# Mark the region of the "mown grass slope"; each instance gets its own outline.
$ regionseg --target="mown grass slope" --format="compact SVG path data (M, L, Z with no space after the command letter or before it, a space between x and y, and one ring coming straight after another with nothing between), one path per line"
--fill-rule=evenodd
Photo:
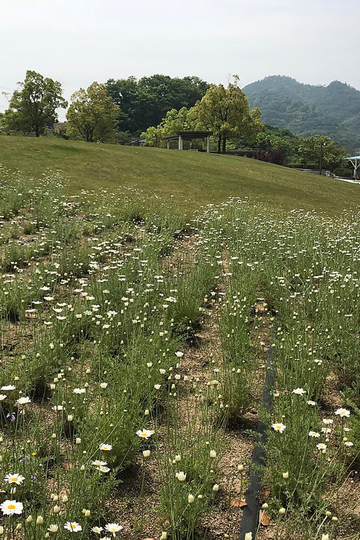
M220 202L231 196L247 197L252 201L258 201L287 210L295 208L314 209L332 214L357 208L360 200L360 187L333 179L325 178L246 158L186 151L170 150L68 141L51 138L33 138L0 136L0 162L3 167L24 172L26 176L39 177L46 171L59 171L70 180L69 193L79 193L82 188L96 190L103 187L113 190L120 186L133 187L143 190L147 195L161 194L162 198L169 199L173 208L190 213L201 205Z

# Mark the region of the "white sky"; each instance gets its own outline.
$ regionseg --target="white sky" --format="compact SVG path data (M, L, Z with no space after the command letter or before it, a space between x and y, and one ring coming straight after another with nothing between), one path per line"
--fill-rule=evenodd
M104 82L109 78L141 77L158 73L174 76L196 75L209 82L226 83L230 74L239 73L241 86L270 75L286 75L308 84L327 84L336 79L360 89L359 36L356 28L360 19L360 0L97 0L0 0L0 91L13 92L17 82L23 80L27 68L61 81L66 99L79 87L86 87L94 81ZM7 107L5 99L0 95L0 112Z

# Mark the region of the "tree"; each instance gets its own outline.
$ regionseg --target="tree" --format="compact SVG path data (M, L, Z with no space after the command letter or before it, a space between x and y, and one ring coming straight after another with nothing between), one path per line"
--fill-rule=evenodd
M179 111L172 109L167 112L165 117L159 125L155 127L150 127L140 135L146 139L145 146L160 146L165 137L176 135L181 131L200 129L203 126L199 125L195 106L188 110L186 107L182 107Z
M321 135L315 135L310 137L301 139L299 146L299 153L301 158L301 162L304 167L322 170L323 169L328 169L332 171L341 165L347 153L345 148L333 141L329 137Z
M120 106L119 123L119 130L128 133L128 138L137 137L149 127L159 125L168 111L174 109L179 110L184 107L189 108L202 98L209 87L208 83L196 77L172 78L168 76L158 74L148 77L144 77L138 80L134 77L119 80L109 79L106 84L106 88L114 103Z
M116 127L120 110L119 106L114 104L106 89L105 85L93 82L86 90L82 88L71 96L71 104L67 113L67 119L69 123L68 132L69 136L75 138L80 137L88 142L92 142L96 141L103 142L109 142L115 139L116 131Z
M18 82L20 89L14 91L9 103L9 108L5 111L3 122L5 129L9 131L16 131L26 133L35 132L36 137L39 137L44 131L47 124L53 124L58 118L56 110L59 108L67 108L67 103L63 98L61 84L57 81L50 78L45 78L40 74L34 71L27 71L24 82Z
M260 112L257 108L250 112L247 98L238 85L239 80L238 76L234 76L234 83L230 83L226 89L222 84L218 85L212 84L209 89L201 100L196 106L198 113L199 119L207 128L212 130L217 141L218 152L226 153L226 144L229 139L251 136L262 127L260 119Z

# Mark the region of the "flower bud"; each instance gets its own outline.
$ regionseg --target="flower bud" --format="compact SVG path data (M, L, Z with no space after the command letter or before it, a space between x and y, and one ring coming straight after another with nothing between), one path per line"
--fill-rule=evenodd
M188 502L189 504L193 503L195 499L193 495L191 494L189 494L188 497Z
M280 508L278 513L280 514L278 515L284 515L286 513L286 509L284 508Z
M38 516L36 520L36 524L39 525L43 525L44 521L44 520L42 516Z
M219 490L219 485L217 484L215 484L212 489L214 492L218 492Z
M186 479L186 473L182 472L184 471L179 471L181 472L176 473L176 476L180 482L184 482Z

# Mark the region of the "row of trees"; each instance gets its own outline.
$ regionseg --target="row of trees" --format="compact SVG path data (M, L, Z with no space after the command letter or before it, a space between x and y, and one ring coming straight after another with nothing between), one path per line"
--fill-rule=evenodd
M308 137L303 137L295 134L288 130L266 125L262 131L257 134L254 143L249 142L249 149L254 150L254 157L261 160L289 166L322 170L327 169L333 172L340 167L344 169L344 157L348 154L346 149L338 143L333 141L331 138L323 135L315 135ZM347 170L342 170L338 173L346 176ZM348 167L348 173L351 174L351 168Z
M295 135L290 131L263 125L257 107L250 112L247 98L240 88L238 75L226 88L222 85L210 85L197 77L171 78L160 74L138 80L133 77L117 80L110 79L106 84L93 83L86 89L81 89L73 94L67 113L67 122L63 135L69 138L82 139L88 142L123 142L136 135L142 135L148 146L163 146L165 138L184 130L211 130L214 134L214 148L219 152L241 148L252 150L254 157L274 163L315 168L319 165L332 170L342 163L346 150L328 137L316 136L306 138ZM57 110L69 106L62 94L61 84L34 71L27 71L25 79L11 97L9 107L0 119L0 124L6 132L34 133L38 137L57 122Z
M209 84L197 77L173 78L162 75L154 75L137 80L133 77L118 80L110 79L104 84L94 82L87 90L81 89L73 94L67 116L69 127L67 135L71 137L81 137L88 141L111 141L126 142L139 135L150 126L158 124L171 108L192 107L206 92ZM9 102L9 107L2 119L2 126L8 132L34 133L39 137L47 127L57 122L57 108L67 108L68 104L62 96L61 84L34 71L27 71L24 82L19 83L19 89L14 92Z
M234 81L226 88L222 85L211 85L202 98L192 108L183 107L179 110L173 109L169 111L158 125L149 128L141 134L148 146L162 146L166 137L170 136L185 130L200 131L207 130L212 131L218 152L225 153L229 142L251 140L264 128L260 120L261 112L257 109L250 111L246 96L239 87L239 77L234 75Z
M116 140L122 121L126 129L121 134L133 135L141 127L148 128L150 120L159 120L158 128L149 128L145 133L148 144L159 143L165 134L173 135L182 129L200 129L212 130L217 143L218 151L226 152L227 141L247 137L252 137L263 127L260 121L260 113L257 109L250 112L246 96L238 86L238 76L226 88L222 85L208 85L196 77L173 79L163 76L154 76L137 81L133 78L118 81L110 80L105 85L95 82L86 89L81 89L73 94L67 114L67 122L66 135L71 138L81 138L88 142L98 141L107 142ZM10 99L9 108L5 113L2 122L6 131L34 132L37 137L44 133L47 126L57 121L57 108L66 108L68 104L62 97L62 89L60 83L29 70L23 83L19 83L19 90L15 91ZM178 111L172 104L184 104L189 106L180 107Z
M33 132L38 137L44 134L46 128L51 127L58 121L57 109L62 108L67 108L69 103L62 97L63 91L60 83L49 78L45 78L40 74L34 71L27 71L24 82L19 82L19 89L14 91L9 102L9 107L2 116L1 125L7 133L20 132L25 134ZM67 118L68 122L67 133L69 137L81 138L88 142L99 141L106 142L114 140L120 109L118 105L114 104L106 89L105 85L94 82L87 90L81 89L71 96L71 103L67 112Z

